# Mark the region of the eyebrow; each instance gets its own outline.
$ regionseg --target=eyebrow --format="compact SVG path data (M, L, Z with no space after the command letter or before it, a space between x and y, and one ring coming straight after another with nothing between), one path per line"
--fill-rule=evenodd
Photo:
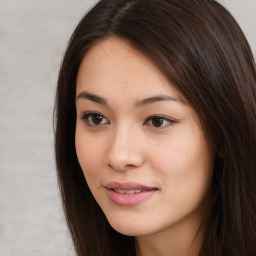
M107 101L103 98L94 94L84 91L82 91L82 92L78 94L77 99L77 100L80 99L87 99L91 101L105 105L107 105Z
M157 102L166 101L170 101L184 103L184 101L180 98L176 98L171 96L165 95L157 95L155 96L150 97L140 100L138 100L135 105L137 106L141 106L151 104Z
M167 101L171 101L180 103L184 103L184 100L180 99L182 98L177 98L167 95L158 95L150 97L140 100L136 101L135 106L137 107L145 105L152 104L156 102ZM107 105L108 105L107 101L103 98L97 95L90 93L86 91L83 91L78 94L77 99L86 99L100 104Z

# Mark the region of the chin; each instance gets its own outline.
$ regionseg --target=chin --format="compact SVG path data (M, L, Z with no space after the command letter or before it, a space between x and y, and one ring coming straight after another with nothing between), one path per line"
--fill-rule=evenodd
M149 228L145 223L141 223L141 225L138 225L138 222L134 221L134 223L129 222L125 221L115 221L117 220L111 221L110 219L109 223L113 229L122 234L128 236L141 236L146 235L152 233Z

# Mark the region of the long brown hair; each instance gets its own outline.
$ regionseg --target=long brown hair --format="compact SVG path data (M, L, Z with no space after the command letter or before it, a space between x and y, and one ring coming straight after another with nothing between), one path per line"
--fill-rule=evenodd
M210 197L211 201L210 215L205 219L206 231L200 255L223 256L256 256L256 79L255 64L252 53L246 39L237 23L228 11L215 0L101 0L83 18L73 33L67 48L60 71L56 96L56 105L55 148L58 177L66 218L78 256L106 256L135 255L134 238L122 235L111 228L104 215L91 194L77 159L75 148L75 133L76 117L75 98L77 73L82 59L93 44L104 38L112 36L124 39L151 59L197 112L206 136L216 150L216 159Z

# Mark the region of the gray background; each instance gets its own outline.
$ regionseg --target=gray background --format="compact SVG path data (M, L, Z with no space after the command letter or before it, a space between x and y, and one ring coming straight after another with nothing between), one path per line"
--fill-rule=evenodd
M55 174L53 140L52 116L55 88L60 63L69 37L79 20L86 11L95 1L49 0L42 1L38 0L0 0L0 256L65 256L74 255L69 235L64 221ZM256 50L256 0L220 0L234 15L243 29L255 54Z

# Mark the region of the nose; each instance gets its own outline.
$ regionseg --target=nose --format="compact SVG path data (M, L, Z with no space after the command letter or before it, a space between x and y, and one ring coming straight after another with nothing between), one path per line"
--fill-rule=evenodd
M123 171L129 169L137 168L141 166L144 162L144 158L142 150L142 146L141 135L137 132L131 127L126 126L122 126L113 130L109 139L109 145L107 149L107 154L106 162L108 166L117 171Z

